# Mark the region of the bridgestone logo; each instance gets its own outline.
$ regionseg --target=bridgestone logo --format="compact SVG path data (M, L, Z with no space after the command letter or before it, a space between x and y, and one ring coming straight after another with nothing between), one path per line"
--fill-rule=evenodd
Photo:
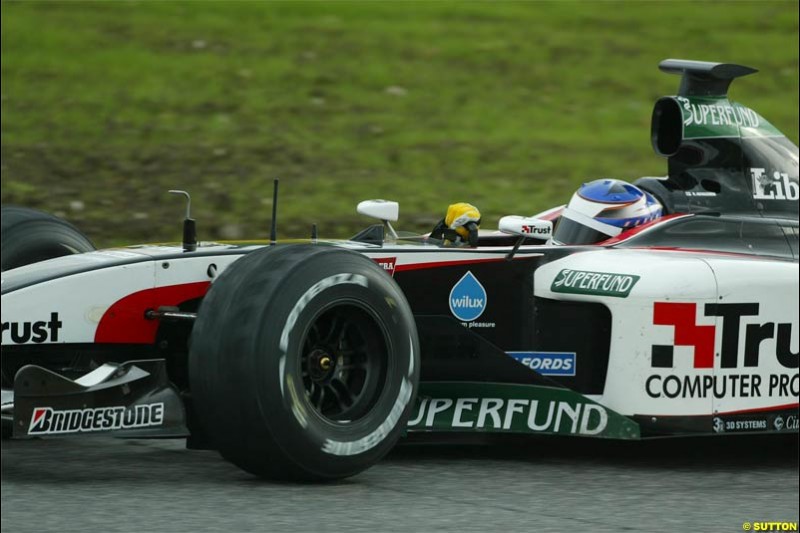
M279 360L280 384L281 394L285 397L285 370L286 354L288 349L289 335L293 329L300 315L305 308L318 294L327 289L342 284L353 284L368 288L368 281L366 277L359 274L341 273L324 278L309 288L298 300L290 312L284 325L279 341L279 347L282 353ZM303 427L307 425L304 415L300 411L299 403L294 402L293 412Z
M585 294L626 298L641 277L634 275L562 269L551 284L551 291L559 293Z
M356 284L364 287L368 287L368 281L365 276L358 274L343 273L330 276L319 281L308 289L297 301L288 316L280 338L279 345L281 351L285 354L287 350L288 344L289 334L293 328L298 318L309 302L315 298L318 294L327 289L342 284Z
M350 456L363 453L373 448L382 442L390 432L394 429L412 397L414 388L409 378L413 375L415 355L413 339L409 336L409 344L410 348L408 374L402 380L397 400L393 406L388 417L371 434L354 441L337 441L327 438L323 444L322 451L329 454L339 456Z
M40 407L34 408L28 432L29 435L44 435L107 431L142 428L160 426L164 423L164 403L154 403L134 406L129 408L122 406L68 410L56 410L50 407Z
M372 432L368 435L355 441L335 441L327 438L323 444L322 451L329 454L339 456L349 456L361 454L373 448L385 440L386 436L393 430L399 420L410 400L413 393L413 386L407 378L403 377L398 397L390 412L388 417Z

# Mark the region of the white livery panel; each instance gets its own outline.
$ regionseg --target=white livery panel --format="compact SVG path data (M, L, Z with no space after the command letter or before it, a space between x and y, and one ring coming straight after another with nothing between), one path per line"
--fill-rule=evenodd
M608 371L604 391L596 400L624 415L684 416L739 413L796 406L798 393L798 263L712 254L607 250L572 255L540 267L535 274L535 296L558 300L600 302L611 310L612 326Z
M38 272L42 280L3 295L2 318L2 345L112 342L113 343L144 343L150 340L151 326L137 332L133 326L146 324L142 311L151 300L153 306L175 303L202 296L206 291L211 280L242 255L226 255L199 257L155 259L144 254L125 250L115 250L108 252L95 252L55 259L21 269L3 272L3 285L14 283L21 274L27 277ZM76 268L80 270L66 275L58 274ZM90 268L96 264L101 264L104 268Z

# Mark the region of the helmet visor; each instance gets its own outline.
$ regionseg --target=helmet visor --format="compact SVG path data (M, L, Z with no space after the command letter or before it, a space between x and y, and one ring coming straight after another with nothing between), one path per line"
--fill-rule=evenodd
M611 235L605 233L587 226L570 218L561 216L553 235L553 240L559 244L570 245L577 245L594 244L611 238Z

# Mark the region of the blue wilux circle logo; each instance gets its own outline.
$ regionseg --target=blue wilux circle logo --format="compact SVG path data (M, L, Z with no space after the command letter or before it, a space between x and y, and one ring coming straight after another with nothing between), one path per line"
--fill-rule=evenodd
M453 315L460 320L465 322L472 321L481 316L485 309L487 304L487 295L483 286L472 273L468 271L453 287L450 292L449 299L449 303L450 309Z

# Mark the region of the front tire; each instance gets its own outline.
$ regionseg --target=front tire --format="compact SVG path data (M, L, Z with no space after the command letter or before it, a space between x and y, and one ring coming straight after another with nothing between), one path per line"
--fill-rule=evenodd
M260 476L288 480L328 480L349 477L373 465L392 448L403 431L413 406L419 375L419 348L414 320L407 301L395 282L376 263L359 253L322 245L289 245L261 249L235 262L215 281L200 308L192 333L189 365L192 401L206 432L225 458L247 471Z

